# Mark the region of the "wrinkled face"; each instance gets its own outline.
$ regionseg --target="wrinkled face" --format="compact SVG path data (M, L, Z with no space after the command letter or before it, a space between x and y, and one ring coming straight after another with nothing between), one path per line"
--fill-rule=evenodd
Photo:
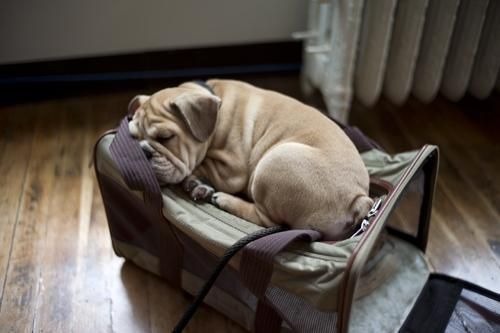
M203 158L200 154L204 154L208 140L214 131L217 117L217 113L220 105L220 99L204 88L192 83L187 83L178 87L162 90L150 96L136 96L129 105L129 111L135 112L132 119L129 123L129 129L132 136L140 141L141 146L150 160L153 168L161 184L177 184L190 174Z

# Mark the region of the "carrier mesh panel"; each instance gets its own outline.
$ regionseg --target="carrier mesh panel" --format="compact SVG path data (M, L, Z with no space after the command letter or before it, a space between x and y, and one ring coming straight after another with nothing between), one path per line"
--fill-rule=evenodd
M430 277L411 312L407 318L400 332L416 333L421 332L472 333L470 332L493 333L500 332L500 295L465 281L442 275L435 274Z
M360 278L355 289L349 328L349 332L389 332L400 326L406 317L426 282L429 274L428 266L420 251L425 248L426 238L426 224L429 199L428 194L432 190L431 185L432 175L426 165L432 164L415 164L426 155L417 154L412 164L421 167L412 176L404 175L388 197L389 206L385 211L388 215L386 222L391 228L388 234L382 233L374 243L370 253L360 252L365 260ZM395 235L409 241L404 242L390 236ZM371 316L379 318L384 320L366 320Z
M337 314L336 312L321 312L299 297L276 287L268 287L266 291L266 298L274 307L289 326L296 332L304 333L308 332L323 333L332 333L336 332Z
M424 182L425 178L423 170L419 170L413 177L410 184L407 187L401 196L397 205L387 221L388 225L404 232L412 236L416 236L417 234L423 197L424 193Z
M476 332L491 333L500 332L500 302L469 290L465 289L461 292L446 329L446 333L462 333Z

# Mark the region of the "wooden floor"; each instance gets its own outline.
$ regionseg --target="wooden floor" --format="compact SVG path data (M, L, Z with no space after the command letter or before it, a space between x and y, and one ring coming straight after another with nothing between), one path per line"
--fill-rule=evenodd
M89 168L92 145L100 133L114 126L123 115L128 102L135 94L146 92L150 89L127 91L67 98L0 107L0 332L168 332L189 302L189 298L152 275L116 257L112 251L103 207L93 171ZM431 261L438 271L455 275L500 293L500 107L499 98L495 97L483 103L472 101L452 104L440 99L427 106L412 100L399 109L382 100L373 110L354 104L351 120L391 152L413 149L425 143L438 144L441 149L441 166L433 213L428 253ZM203 307L185 332L244 332L241 328L207 307ZM273 78L249 78L256 84L281 91L300 98L297 78L293 75Z

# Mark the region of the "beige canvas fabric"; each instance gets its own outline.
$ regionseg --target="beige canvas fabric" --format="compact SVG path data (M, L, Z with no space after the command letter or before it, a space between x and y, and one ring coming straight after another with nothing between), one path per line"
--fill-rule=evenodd
M394 185L398 182L419 151L418 150L391 155L376 149L373 149L361 154L362 159L366 166L371 177L380 178Z
M338 291L347 262L359 240L359 236L354 238L338 242L334 245L320 242L306 243L295 243L276 256L271 284L303 298L321 311L336 311L337 307ZM227 248L241 238L259 229L260 227L222 211L210 204L196 203L190 200L180 191L173 187L163 187L163 213L169 221L211 253L221 256ZM373 150L361 155L371 175L384 179L395 184L412 161L418 152L411 152L393 155L392 156L377 150ZM96 166L100 172L114 179L125 187L124 183L109 153L109 148L113 135L108 135L101 140L97 148L97 155ZM147 268L157 266L148 256L137 253L137 249L124 250L126 246L120 246L119 251L132 251L124 256L137 258L142 266ZM238 269L240 256L236 255L230 263L233 268ZM142 194L138 192L134 193L140 198Z

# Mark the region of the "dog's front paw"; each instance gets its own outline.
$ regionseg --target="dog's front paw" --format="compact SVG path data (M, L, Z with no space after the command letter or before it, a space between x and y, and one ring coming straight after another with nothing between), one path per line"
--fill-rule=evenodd
M190 193L194 190L194 188L198 186L203 184L203 182L197 177L193 175L190 175L186 177L182 183L182 187L185 192Z
M210 201L212 204L218 208L225 210L229 203L229 200L230 202L232 196L229 195L223 192L217 192L213 194Z
M218 201L220 192L216 192L218 193L214 193L211 198L211 203L215 206L219 208L221 207L219 206Z
M191 175L187 176L182 183L183 190L187 192L193 200L197 201L200 200L210 201L212 196L215 191L215 189L201 180L197 176Z
M190 197L195 201L202 200L210 201L215 191L214 188L208 185L204 184L201 184L197 185L192 189L190 193Z

